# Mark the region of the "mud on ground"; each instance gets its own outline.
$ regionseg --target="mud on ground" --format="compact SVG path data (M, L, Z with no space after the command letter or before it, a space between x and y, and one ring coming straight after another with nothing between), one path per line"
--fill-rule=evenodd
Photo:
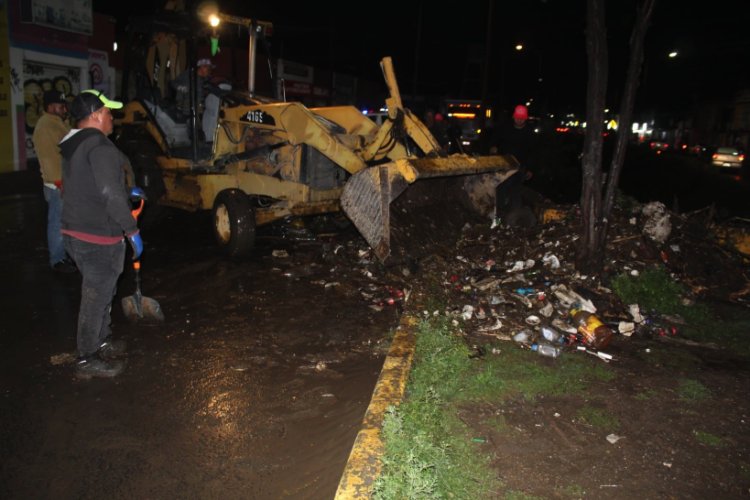
M573 267L579 216L574 206L555 206L554 220L529 228L491 227L490 221L455 216L458 208L432 207L431 227L452 228L462 236L453 247L444 238L441 246L430 240L432 252L416 251L428 255L421 260L411 309L415 314L448 314L480 357L493 355L481 347L490 344L501 350L524 348L510 339L521 330L538 339L540 326L551 326L564 334L569 306L554 291L574 292L597 307L597 314L617 332L604 351L614 357L610 363L590 355L590 362L604 366L615 376L611 381L592 381L582 394L473 405L462 408L461 417L475 435L487 438L480 451L491 455L498 475L510 490L545 498L667 498L746 497L750 491L750 434L747 427L750 416L750 365L747 358L732 351L732 347L697 343L683 337L681 319L643 311L644 322L636 323L628 308L602 283L577 273ZM747 319L747 258L713 238L714 224L707 210L681 216L658 207L661 219L656 221L644 213L645 206L634 203L616 208L608 241L605 278L622 273L635 275L655 266L662 266L688 290L685 300L710 302L717 312L731 318L740 311ZM634 331L627 336L616 331L620 322L631 323ZM573 346L564 348L562 356L586 356ZM528 352L542 364L553 366L558 361ZM586 413L605 416L602 421L585 417ZM429 310L436 304L447 304L444 310Z

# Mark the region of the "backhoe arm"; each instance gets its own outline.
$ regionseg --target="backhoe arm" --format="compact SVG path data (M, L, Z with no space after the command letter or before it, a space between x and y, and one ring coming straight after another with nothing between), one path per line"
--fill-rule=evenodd
M409 110L404 107L402 101L391 58L385 56L381 61L381 67L386 84L389 90L390 97L386 99L389 117L394 121L397 128L401 123L403 126L403 130L417 145L425 155L432 156L445 156L440 145L424 124Z

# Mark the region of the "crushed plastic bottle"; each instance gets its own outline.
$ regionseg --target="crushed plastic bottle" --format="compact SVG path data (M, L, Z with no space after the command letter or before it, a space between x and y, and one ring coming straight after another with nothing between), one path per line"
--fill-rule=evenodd
M564 342L565 338L558 332L552 328L545 326L541 328L541 332L543 336L546 340L552 344L561 344Z
M543 356L554 358L559 357L562 351L561 347L554 346L547 344L539 344L535 343L531 345L531 350L534 351Z
M513 336L513 340L516 342L521 343L525 343L529 341L530 335L528 332L524 331L520 331Z

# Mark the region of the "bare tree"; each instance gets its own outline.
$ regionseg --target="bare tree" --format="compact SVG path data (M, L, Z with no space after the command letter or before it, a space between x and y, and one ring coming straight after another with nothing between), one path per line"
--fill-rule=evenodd
M577 258L577 269L590 274L596 274L603 269L605 247L610 217L628 142L637 87L644 58L644 40L656 0L642 0L637 7L636 19L630 39L630 52L628 68L619 113L618 133L605 187L602 163L604 120L609 59L606 40L607 36L605 17L605 0L587 0L587 20L586 41L588 69L586 128L582 164L583 173L581 198L582 228Z

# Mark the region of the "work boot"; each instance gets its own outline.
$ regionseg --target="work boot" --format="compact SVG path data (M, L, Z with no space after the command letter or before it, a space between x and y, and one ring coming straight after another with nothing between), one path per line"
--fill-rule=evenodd
M106 359L114 358L120 356L124 355L126 353L127 343L123 340L115 340L108 338L100 344L97 353L101 358Z
M77 363L76 370L76 374L78 378L89 379L95 377L111 378L119 375L123 370L126 364L122 361L116 361L104 360L94 356L90 356L85 358L80 358Z

